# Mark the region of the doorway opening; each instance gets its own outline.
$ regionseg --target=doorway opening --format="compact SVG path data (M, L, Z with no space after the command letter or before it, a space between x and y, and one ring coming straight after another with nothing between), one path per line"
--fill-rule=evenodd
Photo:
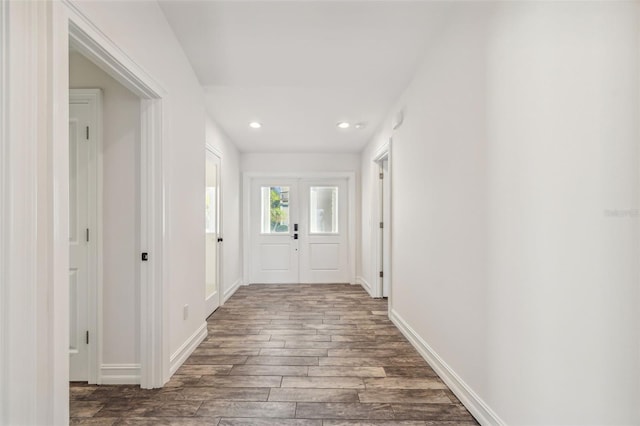
M378 193L376 199L377 204L374 210L377 214L376 229L377 238L375 238L376 244L374 265L375 269L373 276L377 277L377 285L374 293L376 297L389 298L391 294L392 283L391 258L391 216L392 212L391 205L391 175L390 164L391 156L390 143L385 145L379 150L374 158L377 168L376 172L378 176Z
M162 387L169 375L169 356L168 341L163 337L167 328L166 309L164 305L165 283L163 279L165 275L162 259L166 251L164 226L165 220L165 184L163 176L163 144L162 101L164 90L110 40L94 27L92 23L75 8L70 6L68 18L68 38L69 44L66 48L67 56L61 48L58 55L68 61L71 50L78 53L95 65L133 94L138 105L139 151L133 160L137 166L135 190L138 203L136 246L127 254L134 260L138 297L130 302L135 306L134 321L138 324L126 324L129 329L138 329L133 338L133 350L139 362L129 362L115 357L111 365L103 365L100 360L95 363L101 370L103 383L138 383L144 388ZM60 132L55 139L56 149L69 152L68 140ZM55 97L63 104L68 102L68 87L65 92L59 87ZM66 170L54 170L55 174L68 180L70 171ZM92 299L87 307L98 306ZM96 331L98 341L104 333ZM99 312L96 328L100 329ZM60 194L61 199L66 199L66 194ZM100 353L96 351L96 359L100 358Z
M69 57L69 141L70 313L70 380L101 384L140 384L140 282L140 225L140 98L72 48Z
M222 262L220 261L222 257L222 244L223 240L221 232L221 183L220 179L221 173L221 159L219 154L211 147L207 146L205 158L205 186L206 190L205 195L205 283L205 300L206 318L210 315L219 307L221 302L220 291L220 283Z

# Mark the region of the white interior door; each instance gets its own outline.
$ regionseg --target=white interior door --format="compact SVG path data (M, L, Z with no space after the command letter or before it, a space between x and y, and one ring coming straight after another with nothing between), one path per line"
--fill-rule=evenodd
M251 193L249 218L251 237L251 252L250 283L349 283L348 208L348 191L346 179L323 179L253 179L250 186Z
M71 381L87 381L89 373L88 338L88 281L89 231L88 219L89 177L89 141L87 128L89 127L91 116L90 106L86 103L71 103L69 113L70 117L69 130L69 247L70 263L69 268L70 326L69 343L70 365L69 377Z
M390 237L391 223L391 193L389 167L389 161L387 157L381 163L381 172L383 177L382 182L382 192L381 196L382 204L382 220L383 226L381 230L382 240L381 249L382 247L382 268L383 276L381 277L382 283L382 297L388 297L390 292L391 280L390 255L390 248L391 241Z
M349 283L349 268L347 197L347 179L316 179L314 180L301 180L299 184L299 190L301 198L301 244L299 252L300 262L300 282L307 283Z
M298 203L297 180L287 179L254 179L251 185L250 228L251 226L252 248L251 283L294 283L299 282L299 264L298 259L299 241L296 236L295 226L298 222Z
M220 304L219 278L220 274L220 253L219 246L222 242L220 227L220 158L207 149L206 154L206 182L205 205L205 220L206 272L205 299L207 316L217 309Z

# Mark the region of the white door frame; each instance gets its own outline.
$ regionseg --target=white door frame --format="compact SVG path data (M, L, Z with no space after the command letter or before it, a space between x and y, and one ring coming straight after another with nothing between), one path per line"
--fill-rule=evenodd
M251 184L254 179L325 179L329 178L342 179L347 179L348 197L348 224L349 228L347 237L348 251L348 271L349 283L356 284L356 182L355 184L356 176L355 172L298 173L274 173L252 172L243 172L243 189L242 200L243 222L243 282L245 285L250 283L250 268L252 264L251 243L251 222L250 218L251 198Z
M374 249L372 255L372 261L373 269L370 274L376 281L373 291L373 297L383 297L382 281L379 277L379 271L383 271L390 283L392 278L391 261L392 256L391 247L391 243L392 231L391 227L392 203L392 196L391 185L388 186L389 192L387 199L391 204L389 210L389 217L384 218L384 226L388 231L389 238L382 240L381 236L384 230L380 229L379 225L383 220L381 190L382 186L378 174L383 161L388 160L388 172L384 179L392 179L392 154L391 152L392 140L391 137L388 142L381 146L374 154L372 160L379 167L375 167L375 174L373 182L379 182L380 188L376 193L374 199L373 214L374 218L372 230L372 235L374 243ZM383 248L380 241L384 244L384 248L389 254L389 263L384 271L383 270L383 260L381 255ZM388 305L390 310L393 290L393 286L390 284L388 296L389 301Z
M148 262L140 262L140 377L141 388L162 387L169 377L169 352L167 336L168 322L166 301L167 285L164 277L168 275L163 258L167 256L168 249L165 238L166 202L166 184L164 176L163 149L164 140L163 101L166 91L136 63L121 50L70 2L65 0L68 14L68 38L73 47L134 93L141 98L140 185L140 251L148 253ZM68 135L56 134L54 138L54 149L68 151ZM54 51L55 58L68 58L68 49L63 52ZM63 101L68 105L68 99L54 99L54 103ZM68 194L59 194L68 199ZM68 169L65 178L68 183Z
M102 91L98 89L70 89L69 100L82 101L88 103L90 107L94 126L91 130L93 143L89 147L90 160L88 178L88 220L87 224L91 234L88 243L87 282L87 301L89 308L87 314L88 322L87 326L90 338L88 344L88 384L101 384L101 378L99 374L102 361L103 313L102 307L103 273L102 243L103 239L103 161L102 154L103 150L102 129Z
M207 142L204 149L219 159L219 166L217 172L217 184L218 190L216 195L217 199L216 206L218 210L218 215L217 219L218 223L217 234L218 238L223 239L223 209L221 204L223 200L222 173L222 165L223 159L222 152L208 143ZM217 243L216 254L217 258L216 273L216 282L219 301L219 306L222 306L224 302L224 296L222 291L223 287L221 281L223 276L222 272L224 265L223 249L224 245L222 240L222 243ZM206 246L205 248L205 256L206 254Z
M9 212L9 199L8 182L9 174L7 169L8 163L8 148L7 113L8 96L7 71L8 56L7 49L8 39L7 16L8 2L0 1L0 135L0 199L2 203L0 207L0 348L7 348L6 324L8 324L8 300L7 293L8 289L7 256L10 249L9 244L8 224ZM8 357L5 349L0 349L0 401L7 401L7 379ZM8 420L5 411L4 404L0 403L0 423L7 424Z

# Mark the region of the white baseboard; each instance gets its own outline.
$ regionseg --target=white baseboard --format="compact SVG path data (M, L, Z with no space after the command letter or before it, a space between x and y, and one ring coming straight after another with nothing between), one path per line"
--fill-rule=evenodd
M170 358L170 369L169 376L172 376L207 336L207 323L205 321L178 349Z
M99 379L100 384L110 385L131 384L141 384L141 364L102 364L100 368Z
M481 425L496 425L501 426L506 424L462 379L404 320L399 315L395 310L391 309L390 316L391 320L416 349L471 413Z
M364 277L360 276L359 275L356 279L356 283L361 285L367 292L371 297L375 297L372 294L372 288L371 286Z
M224 291L223 298L223 303L225 303L237 290L242 284L242 279L237 279L234 283L230 288Z

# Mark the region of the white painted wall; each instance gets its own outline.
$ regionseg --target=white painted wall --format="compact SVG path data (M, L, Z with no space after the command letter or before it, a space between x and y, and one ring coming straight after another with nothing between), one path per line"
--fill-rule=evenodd
M640 77L638 31L638 2L495 2L458 5L399 103L389 116L404 107L405 124L392 134L388 122L362 155L363 203L362 275L371 281L369 208L374 181L371 157L376 147L393 135L392 160L392 259L393 269L392 308L471 390L476 413L484 413L486 424L501 421L515 425L582 424L638 424L640 420L640 330L638 264L638 154ZM616 218L611 211L626 211Z
M103 90L103 240L103 303L102 358L103 364L139 364L139 273L138 269L139 233L138 219L139 215L139 181L140 99L79 53L71 53L69 67L69 88L99 88Z
M242 282L241 222L241 212L240 208L241 198L240 163L240 155L234 144L221 130L214 121L208 118L206 124L206 142L221 153L221 194L222 236L224 240L222 244L222 254L220 258L220 265L222 269L222 282L220 287L222 296L225 300Z

